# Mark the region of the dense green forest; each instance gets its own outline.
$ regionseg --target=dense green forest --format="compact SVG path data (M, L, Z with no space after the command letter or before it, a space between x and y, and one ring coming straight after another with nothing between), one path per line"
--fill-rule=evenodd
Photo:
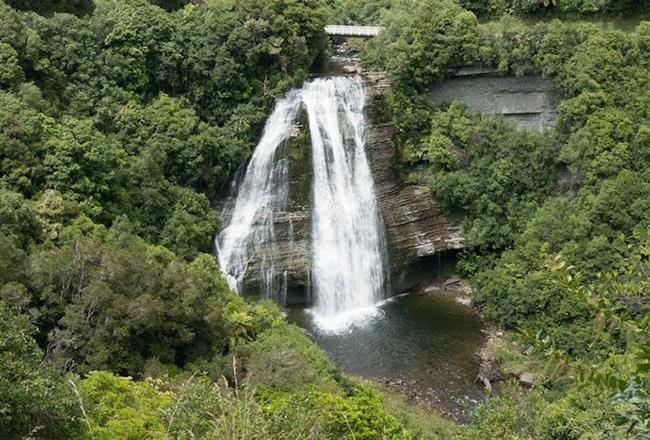
M592 22L593 17L642 16L647 1L566 0L402 1L336 0L209 0L205 1L87 0L34 1L0 0L0 437L10 439L323 439L380 439L423 438L510 439L649 438L650 429L650 22L637 19L633 29L622 30ZM343 375L303 331L287 322L273 302L248 302L230 291L210 250L220 220L212 205L252 150L273 101L309 75L328 54L328 41L322 27L330 21L383 24L387 29L362 47L366 67L386 71L394 84L387 111L394 120L400 156L399 173L406 182L424 182L449 215L461 221L468 246L455 268L470 280L481 312L507 332L496 351L505 376L533 370L540 383L530 391L507 379L461 426L378 391L371 384ZM557 128L543 134L516 131L497 117L481 116L456 103L434 108L424 98L429 87L445 78L450 66L479 63L513 75L538 74L550 78L562 93Z

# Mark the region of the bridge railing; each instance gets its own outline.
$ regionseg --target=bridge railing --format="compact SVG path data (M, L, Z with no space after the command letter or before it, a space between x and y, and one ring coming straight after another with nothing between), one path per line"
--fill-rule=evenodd
M383 27L377 26L356 26L334 25L329 25L325 27L325 31L330 35L335 36L367 37L373 37L378 35L383 29Z

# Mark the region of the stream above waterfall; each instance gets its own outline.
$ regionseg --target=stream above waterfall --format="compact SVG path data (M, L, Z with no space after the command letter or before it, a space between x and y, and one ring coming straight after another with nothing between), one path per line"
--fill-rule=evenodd
M462 418L465 406L472 406L483 396L482 386L475 382L479 367L475 354L485 342L481 320L471 308L458 302L455 294L447 292L401 295L388 300L379 305L378 312L361 325L349 328L344 333L334 334L321 331L307 309L290 309L288 316L290 321L306 329L318 345L322 347L341 370L347 373L376 380L409 399L425 406L435 408L454 418Z

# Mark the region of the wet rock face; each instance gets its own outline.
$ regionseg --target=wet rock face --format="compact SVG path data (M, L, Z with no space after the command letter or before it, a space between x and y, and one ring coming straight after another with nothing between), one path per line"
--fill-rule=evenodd
M288 195L285 209L274 213L274 242L263 243L249 261L242 287L243 293L250 295L262 294L264 283L272 283L274 291L282 292L286 290L287 298L275 298L280 302L288 304L308 302L307 290L311 265L311 152L309 134L306 124L306 118L303 116L295 127L292 135L285 145L278 150L278 159L283 158L288 161ZM268 273L266 261L274 261L275 274Z
M550 82L540 76L524 76L520 77L504 76L496 70L473 66L457 68L450 73L450 77L441 83L434 86L431 91L431 99L434 104L440 104L456 100L483 114L500 114L518 128L539 131L544 131L554 127L557 116L557 108L559 101L559 95Z
M367 107L369 122L366 150L368 154L374 178L377 200L386 231L390 254L392 287L395 293L410 289L417 280L409 274L408 268L419 260L453 250L463 249L464 243L460 227L449 222L445 217L426 186L405 184L400 181L394 170L397 153L394 142L394 126L391 122L381 123L383 98L390 85L385 75L381 73L366 73L368 92L368 102Z

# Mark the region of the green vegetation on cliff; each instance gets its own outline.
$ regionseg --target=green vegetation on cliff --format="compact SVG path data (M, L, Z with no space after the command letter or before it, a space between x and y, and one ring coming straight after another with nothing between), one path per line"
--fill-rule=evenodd
M572 20L593 19L607 19L625 23L630 19L635 20L639 16L648 18L647 0L457 0L456 4L473 13L483 21L493 20L505 15L516 16L529 19L543 19L562 18ZM372 25L390 19L395 10L405 11L410 10L414 12L421 3L413 0L326 0L327 4L331 7L338 22ZM451 2L440 1L436 3L430 11L437 9L445 9ZM419 25L425 25L428 21L421 21Z
M461 5L482 17L492 17L507 14L514 14L524 16L559 16L566 15L570 17L579 16L610 16L644 12L644 8L648 3L644 0L460 0Z
M420 0L385 12L386 31L368 45L367 63L387 71L397 87L392 99L404 179L427 182L447 212L461 221L469 247L457 266L470 277L478 304L488 319L514 332L517 346L533 348L532 355L504 355L504 365L513 356L538 375L539 391L530 393L513 388L474 412L473 423L478 438L578 438L604 434L606 439L648 435L650 391L646 359L649 341L648 302L650 207L650 49L650 22L640 22L633 31L607 30L594 24L556 20L529 25L507 15L499 21L482 24L455 3ZM562 95L557 128L542 134L517 131L495 116L479 116L456 102L434 109L422 95L447 75L447 69L460 64L481 64L511 75L539 74L551 79Z

